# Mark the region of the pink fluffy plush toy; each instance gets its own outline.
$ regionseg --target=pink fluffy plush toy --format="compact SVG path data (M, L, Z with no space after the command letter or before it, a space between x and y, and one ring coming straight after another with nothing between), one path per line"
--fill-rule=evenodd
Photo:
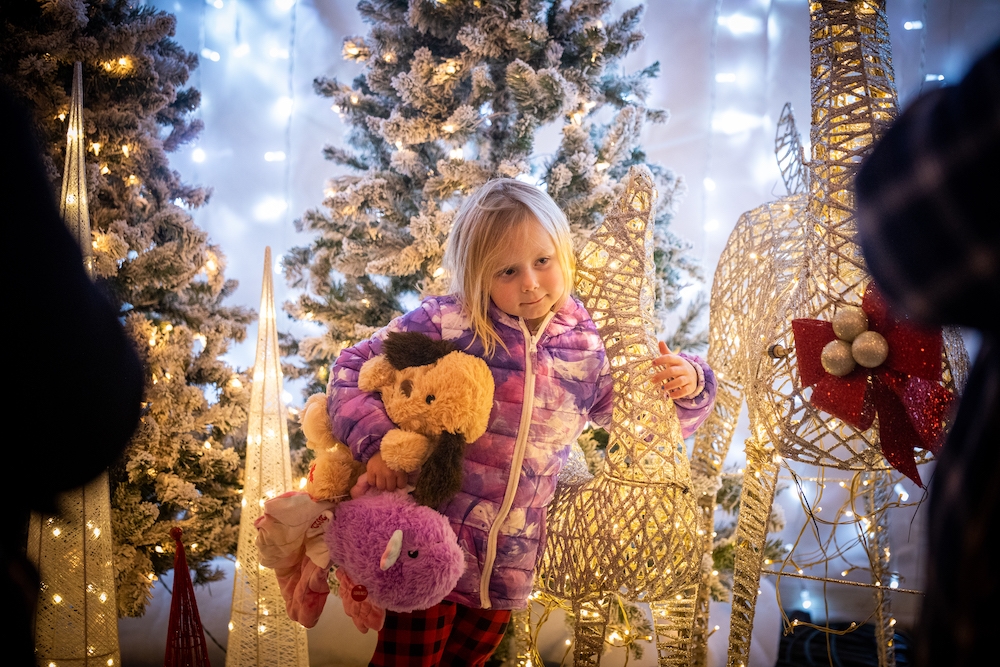
M406 493L373 492L338 506L325 535L331 559L351 582L358 582L351 592L352 600L364 599L366 593L374 606L398 612L408 612L428 608L438 603L453 589L464 569L464 556L447 519L436 511L418 504Z
M307 627L313 627L318 620L329 592L327 574L331 565L336 567L345 609L361 632L381 629L385 610L408 612L429 607L440 602L455 587L464 568L464 555L446 518L434 510L418 504L405 492L384 492L373 491L346 503L315 502L304 492L288 492L266 502L263 514L256 523L261 564L275 569L289 617Z

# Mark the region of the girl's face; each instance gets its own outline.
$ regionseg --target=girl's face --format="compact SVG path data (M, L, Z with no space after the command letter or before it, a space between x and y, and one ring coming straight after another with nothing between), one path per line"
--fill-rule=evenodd
M531 217L512 233L505 255L510 260L491 278L490 297L497 307L509 315L522 318L532 330L540 323L557 302L561 301L566 292L565 281L554 243L537 219Z

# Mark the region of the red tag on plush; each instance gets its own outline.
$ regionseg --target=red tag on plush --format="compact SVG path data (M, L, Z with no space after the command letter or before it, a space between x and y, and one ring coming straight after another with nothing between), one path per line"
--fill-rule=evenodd
M361 602L365 600L368 596L368 592L366 587L362 585L358 584L353 587L351 594L353 600Z

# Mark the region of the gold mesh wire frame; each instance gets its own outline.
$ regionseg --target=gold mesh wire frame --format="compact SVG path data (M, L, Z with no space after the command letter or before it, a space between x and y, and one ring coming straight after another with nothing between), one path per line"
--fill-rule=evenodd
M282 399L282 379L273 294L270 247L265 250L264 273L257 343L249 412L244 485L226 662L226 667L270 666L309 667L306 629L288 618L274 571L261 565L255 542L257 532L253 523L261 515L264 501L292 489L290 457L285 411Z
M784 104L778 123L775 142L775 152L782 178L787 190L790 195L801 194L808 191L808 171L805 166L804 152L799 135L797 131L791 103Z
M674 407L651 380L653 357L658 353L654 333L653 215L656 193L651 174L646 167L632 167L622 197L607 211L603 225L590 237L578 259L576 290L590 313L605 344L613 378L615 396L608 448L602 470L590 480L560 488L548 512L547 543L535 581L543 593L567 601L576 617L575 666L599 664L610 607L616 594L625 600L647 602L662 613L654 614L660 666L688 664L694 605L704 545L698 510L691 488L689 464Z
M866 513L876 519L869 528L869 558L872 574L873 583L879 586L874 593L876 600L874 622L876 633L876 644L880 666L895 666L895 653L892 647L894 634L890 600L887 592L889 579L891 575L889 566L890 554L888 531L887 508L893 499L891 474L886 471L875 471L863 474L867 483L863 496Z
M29 523L27 556L40 573L40 590L34 630L36 660L43 665L94 667L114 667L120 664L108 477L106 471L84 486L61 494L57 499L57 513L52 515L32 513ZM82 65L78 61L74 66L67 138L67 149L60 204L60 214L80 246L88 276L92 270L91 238L86 181L83 116Z
M52 515L32 514L29 525L27 552L28 558L39 570L41 582L34 631L36 661L41 665L63 667L116 667L120 664L115 587L108 478L105 472L83 487L60 495L57 500L58 513Z
M859 305L869 278L855 239L853 181L859 162L896 115L896 100L883 2L870 0L821 0L811 3L812 157L804 182L809 184L809 195L795 193L742 215L718 264L712 291L709 360L719 379L718 409L696 436L692 467L706 526L711 519L708 494L716 488L706 481L719 470L730 443L741 399L746 397L751 433L746 445L747 460L737 532L729 663L735 667L747 663L768 516L773 499L780 457L812 465L882 474L889 467L879 451L876 428L860 432L810 405L811 389L801 389L790 322L796 318L831 320L836 309L843 304ZM945 330L942 366L945 386L955 392L967 375L967 356L955 331ZM794 176L796 138L793 115L783 113L776 144L780 167ZM877 553L878 540L866 541L874 579L887 570L888 562ZM889 614L888 596L879 589L877 618L883 634ZM880 665L891 666L895 660L887 639L881 637ZM868 507L885 522L885 503ZM929 459L929 452L915 449L918 464ZM798 188L796 178L785 176L790 188Z

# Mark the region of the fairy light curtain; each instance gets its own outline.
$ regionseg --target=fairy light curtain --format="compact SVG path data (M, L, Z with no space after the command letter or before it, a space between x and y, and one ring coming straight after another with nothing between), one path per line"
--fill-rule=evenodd
M805 165L790 108L782 114L775 151L790 195L742 215L720 259L712 291L709 360L719 379L717 411L697 436L693 460L696 482L720 474L742 399L747 401L751 434L746 444L747 461L737 529L729 665L746 664L761 570L782 575L872 588L875 606L870 618L875 623L880 665L895 665L890 597L892 574L887 528L892 508L901 506L897 474L883 454L885 419L852 424L827 412L831 402L818 400L814 383L803 379L802 336L795 337L792 320L823 321L835 327L846 311L861 308L871 283L855 241L853 178L861 159L896 116L896 103L884 2L867 0L821 0L810 4L811 132L812 159ZM789 467L790 477L800 496L810 529L823 527L834 538L818 538L819 547L808 555L797 554L794 544L782 563L762 563L769 515L782 458L819 467L812 480L819 495L826 484L826 469L839 469L854 475L842 485L851 497L833 515L821 515L817 497L807 498L801 478ZM937 387L950 395L964 382L968 362L958 334L945 330L938 358ZM849 533L868 556L861 569L870 571L869 583L828 576L829 562L846 547L836 541ZM931 457L928 444L918 439L908 444L915 466ZM710 500L701 498L707 521L711 519ZM915 340L898 340L898 353ZM821 576L805 573L812 566ZM814 371L819 359L808 361Z
M60 495L57 500L57 512L51 515L32 513L29 524L27 555L40 574L40 591L35 620L35 649L38 662L49 667L114 667L120 664L108 477L105 471L86 485ZM76 62L74 68L67 138L67 150L59 210L71 233L80 245L88 275L92 268L91 235L87 198L83 117L82 63Z
M282 379L273 292L271 250L265 249L264 271L257 342L249 411L245 474L226 662L226 667L270 666L309 667L306 628L288 618L274 571L261 565L255 542L257 532L253 524L261 514L266 500L292 489L290 455L285 409L282 399Z

